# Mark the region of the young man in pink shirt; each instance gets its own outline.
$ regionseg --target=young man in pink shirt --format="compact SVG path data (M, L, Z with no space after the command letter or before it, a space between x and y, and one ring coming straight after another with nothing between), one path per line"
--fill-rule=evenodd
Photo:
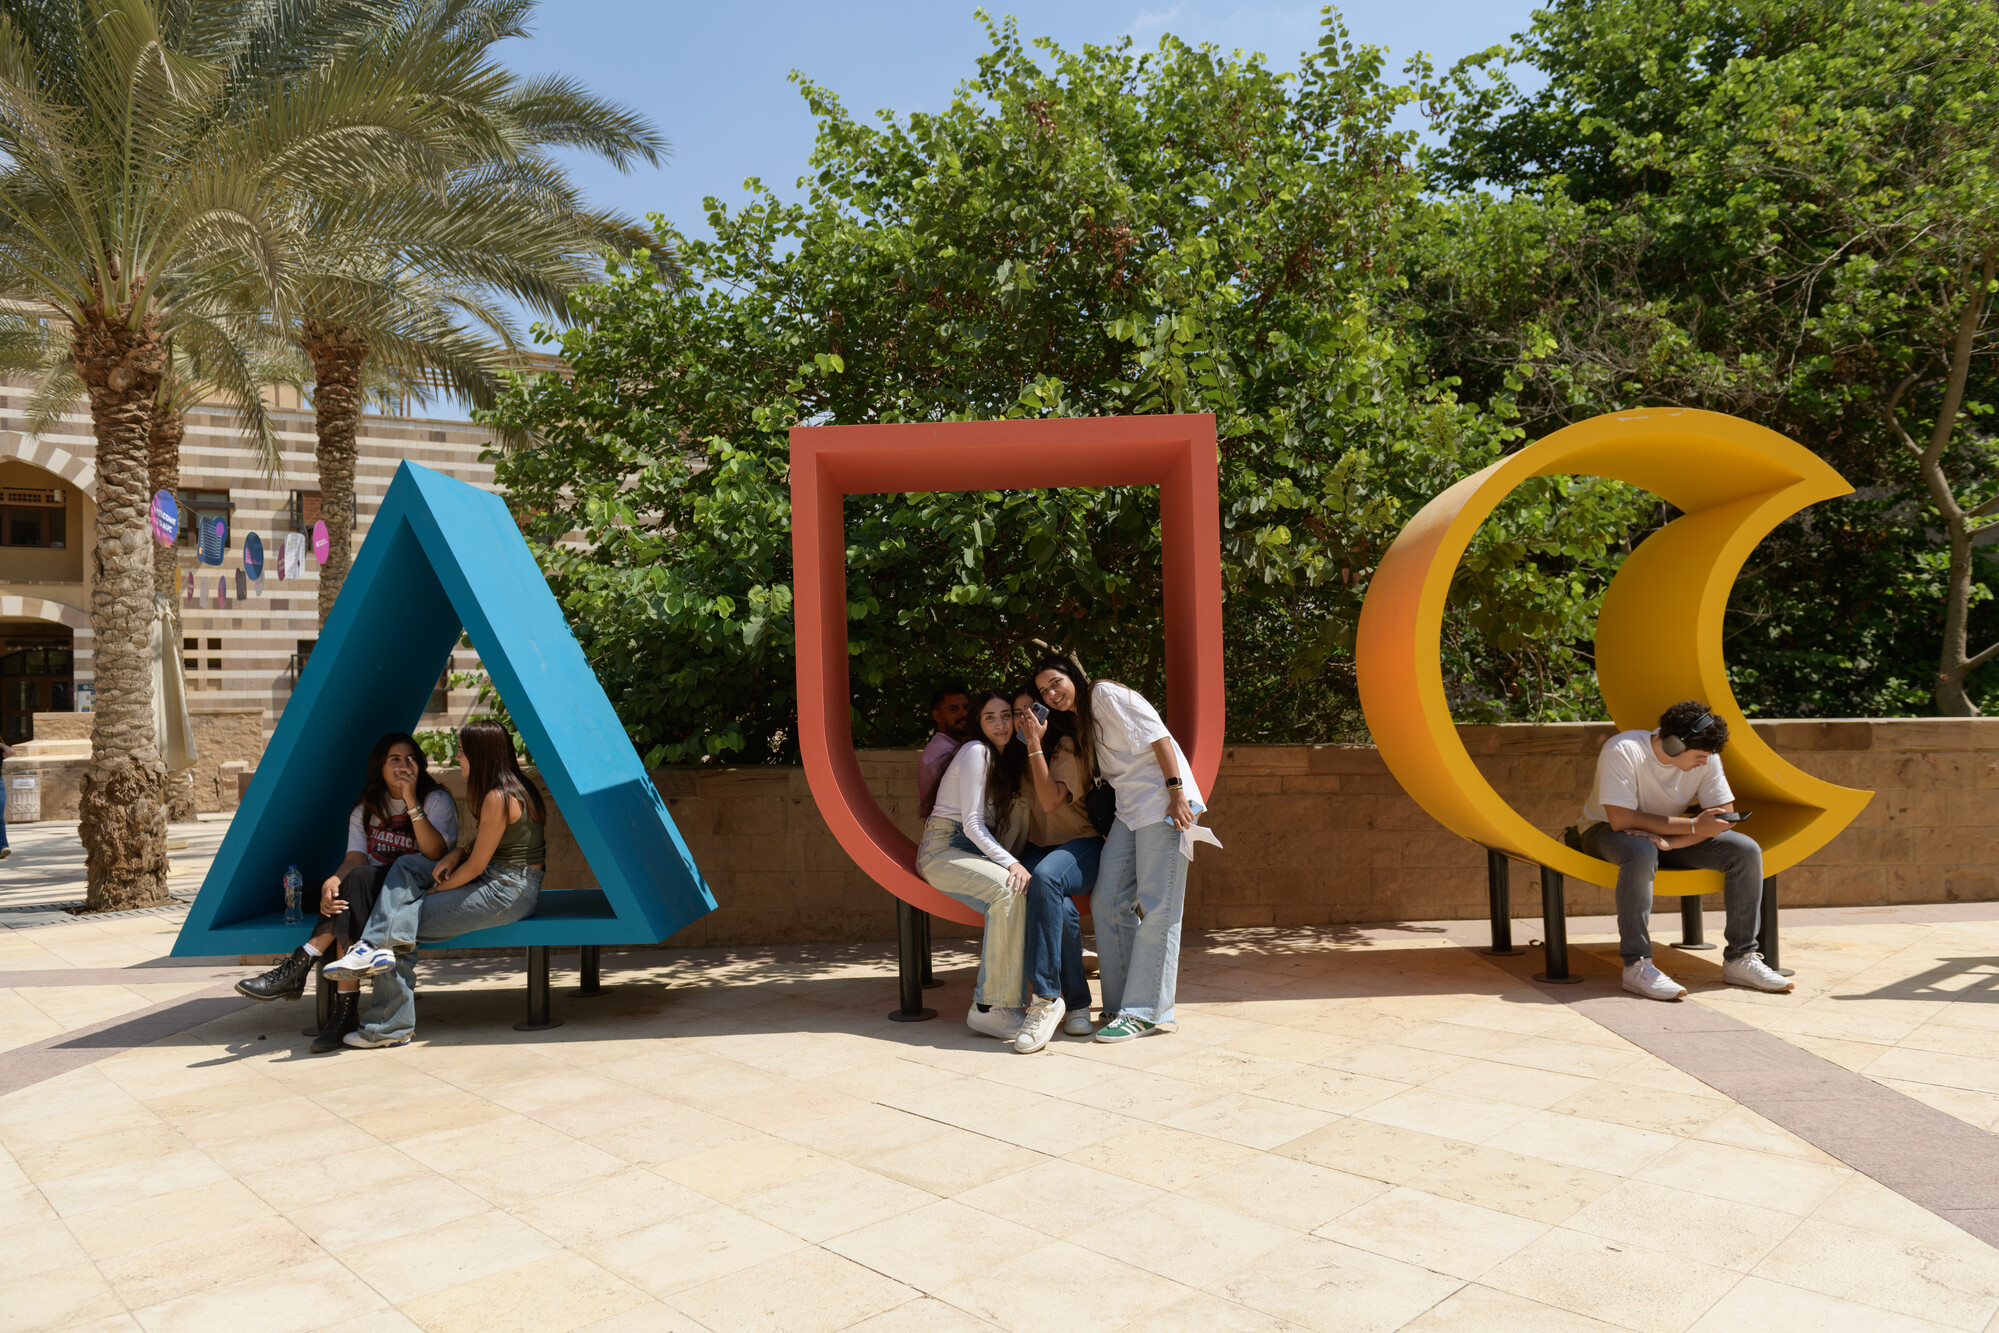
M936 730L922 751L918 760L919 792L919 818L927 820L935 805L938 788L943 775L959 748L970 735L968 691L962 681L948 680L941 683L931 696L930 715Z

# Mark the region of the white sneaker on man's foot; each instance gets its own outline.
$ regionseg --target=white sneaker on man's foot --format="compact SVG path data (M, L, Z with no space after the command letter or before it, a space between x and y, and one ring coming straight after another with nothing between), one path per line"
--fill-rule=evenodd
M342 957L325 965L322 970L324 974L336 977L349 976L360 978L370 977L395 968L396 956L390 949L373 947L364 941L356 941Z
M1632 993L1655 1000L1676 1001L1686 996L1687 990L1657 969L1650 958L1642 958L1625 966L1622 974L1623 988Z
M1034 997L1026 1009L1022 1025L1013 1043L1017 1053L1034 1053L1044 1048L1057 1030L1057 1025L1066 1013L1066 1002L1059 997Z
M1086 1037L1094 1034L1094 1027L1088 1007L1069 1011L1063 1021L1062 1030L1065 1035Z
M1724 983L1771 993L1789 993L1795 988L1793 982L1767 965L1759 952L1751 952L1740 957L1724 961L1722 973Z
M1009 1042L1016 1039L1023 1025L1025 1011L1019 1007L1007 1007L995 1006L982 1013L975 1003L968 1012L966 1021L969 1028L978 1034Z

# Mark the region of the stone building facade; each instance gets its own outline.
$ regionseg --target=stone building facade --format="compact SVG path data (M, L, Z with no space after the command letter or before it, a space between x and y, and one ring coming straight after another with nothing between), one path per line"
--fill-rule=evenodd
M228 543L221 566L201 564L189 536L179 546L182 586L194 576L196 596L181 595L181 648L191 713L256 712L268 737L317 638L317 566L308 554L303 578L279 579L279 559L287 533L309 530L320 514L313 415L293 390L279 389L271 400L282 448L283 476L268 476L255 448L225 407L198 407L188 413L180 494L183 510L222 515L228 522ZM14 743L34 737L35 713L72 712L92 698L88 550L94 522L94 440L82 403L53 431L38 435L26 431L27 389L0 382L0 737ZM485 488L492 488L492 466L480 460L491 434L466 422L369 415L361 424L356 484L357 550L399 463L408 459ZM474 692L449 689L441 680L423 725L448 726L464 714ZM238 598L245 535L258 533L265 551L266 575ZM461 647L451 665L457 671L477 668L476 653Z

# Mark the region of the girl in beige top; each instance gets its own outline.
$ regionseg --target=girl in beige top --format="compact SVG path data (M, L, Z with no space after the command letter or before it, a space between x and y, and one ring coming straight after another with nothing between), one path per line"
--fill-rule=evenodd
M1031 687L1023 687L1015 696L1015 728L1029 755L1023 787L1029 811L1028 843L1018 858L1031 871L1027 893L1026 966L1031 999L1015 1048L1024 1053L1040 1050L1058 1029L1076 1036L1089 1036L1091 993L1082 965L1080 915L1074 899L1092 892L1103 838L1089 821L1083 800L1092 779L1071 735L1047 724Z

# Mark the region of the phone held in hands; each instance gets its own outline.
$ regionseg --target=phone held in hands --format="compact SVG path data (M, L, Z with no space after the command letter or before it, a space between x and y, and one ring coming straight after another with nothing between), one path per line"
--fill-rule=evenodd
M1739 811L1737 812L1718 812L1716 818L1731 824L1738 823L1750 817L1753 812Z
M1042 704L1037 702L1032 704L1030 710L1038 722L1045 725L1048 717L1048 709ZM1017 738L1025 740L1025 729L1017 725L1015 729Z

